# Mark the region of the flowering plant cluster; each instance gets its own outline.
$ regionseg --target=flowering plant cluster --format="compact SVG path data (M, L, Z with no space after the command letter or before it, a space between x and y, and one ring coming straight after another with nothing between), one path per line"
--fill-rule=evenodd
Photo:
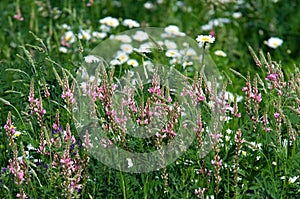
M154 0L150 1L104 1L88 0L77 2L68 0L60 2L27 0L24 4L18 0L9 3L1 12L0 53L0 198L298 198L300 194L299 140L300 124L300 74L298 63L299 4L295 1L270 0L260 1L231 0L181 1ZM150 31L153 26L160 27L158 32Z

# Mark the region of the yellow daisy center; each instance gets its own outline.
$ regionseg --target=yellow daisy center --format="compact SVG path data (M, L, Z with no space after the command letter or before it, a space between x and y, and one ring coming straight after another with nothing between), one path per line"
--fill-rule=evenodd
M204 42L209 42L209 38L207 37L203 37L202 40Z

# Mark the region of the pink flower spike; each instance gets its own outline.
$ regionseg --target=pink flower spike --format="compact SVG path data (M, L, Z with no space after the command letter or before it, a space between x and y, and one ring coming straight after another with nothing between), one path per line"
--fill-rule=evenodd
M277 74L268 74L266 78L266 80L273 81L277 81Z

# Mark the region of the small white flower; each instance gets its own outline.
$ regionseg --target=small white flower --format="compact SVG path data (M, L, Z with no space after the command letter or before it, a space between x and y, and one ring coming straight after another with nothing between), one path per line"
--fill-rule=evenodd
M200 43L200 44L207 43L214 43L215 39L215 38L210 35L198 35L196 39L196 41Z
M126 19L121 23L125 26L131 28L140 27L140 24L138 22L131 19Z
M131 168L133 165L132 159L130 158L126 158L126 159L128 163L128 168Z
M262 150L262 144L261 143L251 142L249 143L252 145L249 145L249 149L250 148L254 151L258 149L258 150Z
M119 24L119 23L118 19L108 16L109 17L105 17L105 18L99 20L100 23L104 25L106 25L110 27L116 28Z
M73 43L75 42L76 38L73 32L71 31L67 31L64 36L65 37L63 37L66 42Z
M164 43L168 50L169 49L176 49L177 48L177 44L174 42L169 40L165 40L165 42Z
M140 42L143 41L147 40L149 38L147 33L143 31L137 31L132 37L133 39Z
M283 40L277 37L272 37L268 39L269 40L264 43L271 48L275 48L274 49L282 45L283 41Z
M139 65L137 61L134 59L129 59L127 62L127 64L131 66L136 67Z
M180 64L180 60L177 58L173 58L169 61L170 65L179 64Z
M184 55L187 56L196 56L197 55L196 51L192 48L188 48L185 52Z
M22 133L23 132L17 131L16 130L13 136L14 138L19 137Z
M144 5L145 8L150 10L151 9L154 7L153 3L149 2L146 2Z
M98 62L101 60L93 55L89 55L85 57L84 56L85 62L89 63Z
M91 38L91 34L90 30L80 30L79 34L78 32L78 37L79 39L90 40Z
M103 24L98 28L103 32L110 32L111 28L111 27L104 24Z
M234 96L231 92L227 91L225 93L225 100L232 102L234 101Z
M214 195L209 195L211 196L206 196L206 199L214 199Z
M209 23L210 24L206 24L201 26L201 30L206 31L208 31L213 29L213 25Z
M59 51L63 53L67 53L68 49L65 47L61 47L63 46L59 47Z
M123 52L120 52L117 56L117 60L119 60L121 64L125 63L129 58L127 54Z
M122 44L120 47L120 49L124 52L129 54L133 52L133 48L132 45L128 44Z
M234 17L232 18L238 18L242 17L242 13L240 12L234 12L232 16Z
M136 49L138 48L134 48L133 50L140 53L149 53L152 51L148 48L144 47L139 47L141 48Z
M181 32L180 31L178 26L172 25L167 26L165 29L164 29L166 33L170 35L181 36L185 36L185 33Z
M173 49L169 50L166 51L166 56L169 57L179 57L180 55L178 51Z
M132 40L130 36L126 35L117 35L112 38L118 41L120 41L124 43L130 43Z
M102 39L106 37L107 35L107 33L105 32L100 32L94 31L92 34L92 36L98 39Z
M151 52L151 48L153 48L153 46L150 42L146 42L146 43L141 44L139 48L134 50L138 51L136 52L145 53L150 53Z
M220 120L226 122L230 121L232 118L228 116L220 116Z
M225 139L227 142L230 140L230 136L227 136L226 134Z
M189 66L193 65L193 62L189 61L184 61L182 64L183 68L187 67L185 66Z
M230 22L232 21L228 18L219 18L214 20L217 21L221 24L231 23Z
M232 132L232 130L230 129L226 129L226 133L229 134L233 133Z
M110 65L114 66L117 65L121 65L121 62L118 60L115 59L110 61Z
M274 161L273 160L272 165L276 166L278 164Z
M35 148L30 144L28 144L27 147L28 151L32 150L36 150L36 148Z
M217 50L213 53L218 56L226 57L228 55L223 51L221 50Z
M66 30L70 30L72 28L70 26L66 24L62 24L62 26L61 27Z
M293 176L295 177L290 177L288 181L289 184L291 184L295 182L299 177L300 176Z

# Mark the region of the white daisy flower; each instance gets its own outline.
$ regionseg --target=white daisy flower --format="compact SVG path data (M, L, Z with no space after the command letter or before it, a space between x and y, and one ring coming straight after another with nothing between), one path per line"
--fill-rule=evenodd
M233 133L232 132L232 130L228 128L227 130L226 128L226 133L229 134Z
M169 57L179 57L180 55L180 54L177 50L171 49L166 51L166 56Z
M176 49L177 48L177 44L174 42L169 40L165 40L165 42L164 43L168 50L169 49Z
M120 49L124 52L129 54L133 52L133 48L132 45L128 44L122 44L120 47Z
M110 65L114 66L119 65L121 65L121 62L119 60L115 59L110 61Z
M105 18L99 20L100 23L104 25L106 25L110 27L116 28L119 24L119 23L118 19L108 16L109 17L105 17Z
M136 67L139 65L137 61L134 59L129 59L127 62L127 64L131 66Z
M175 58L173 58L169 61L170 65L179 64L180 64L180 60L179 59L174 57Z
M144 47L139 46L141 47L137 48L134 48L133 50L140 53L150 53L151 52L150 48Z
M185 33L181 32L180 31L178 26L172 25L167 26L165 29L164 29L166 33L170 34L168 35L184 36L185 36Z
M299 177L300 176L293 176L295 177L290 177L288 181L289 184L291 184L295 182Z
M232 16L234 17L232 18L237 18L235 19L242 17L242 13L240 12L234 12Z
M234 101L234 95L230 92L226 91L225 94L225 100L232 102ZM222 93L218 94L221 95L222 95Z
M133 39L140 42L143 41L147 40L149 38L147 33L143 31L137 31L132 37Z
M272 37L268 39L269 40L264 43L271 48L275 48L274 49L282 45L283 41L283 40L277 37Z
M14 138L19 137L22 133L23 132L17 131L16 130L13 136Z
M144 5L145 8L149 10L153 8L154 7L153 3L149 2L146 2Z
M90 30L80 30L79 34L78 32L78 37L79 39L90 40L91 38L91 34Z
M61 27L66 30L70 30L71 28L72 27L66 24L62 24Z
M85 62L89 63L98 62L101 60L93 55L89 55L84 57L85 61Z
M216 50L214 53L215 55L223 57L226 57L227 55L224 51L220 50Z
M124 43L128 43L132 42L132 40L130 36L126 35L117 35L112 38L118 41L120 41Z
M111 29L112 28L106 25L102 24L99 28L102 32L110 32Z
M140 25L137 21L130 19L126 19L121 23L125 26L131 28L135 28L140 27Z
M198 35L196 39L196 41L200 43L200 44L209 43L214 43L215 39L215 38L210 35Z
M129 58L127 54L123 52L119 52L121 53L118 53L117 58L117 60L119 60L121 64L125 63Z
M186 68L186 66L190 66L193 65L193 62L189 61L184 61L182 64L183 68Z
M73 32L71 31L67 31L64 35L64 37L63 37L66 42L70 43L74 43L76 39L76 38Z
M92 34L92 36L98 39L102 39L106 37L107 35L107 33L105 32L100 32L94 31Z
M189 49L184 49L180 51L182 55L191 57L192 56L196 56L197 55L196 51L192 48L187 48Z
M61 46L60 48L59 46L59 51L63 53L67 53L68 49L65 47Z

